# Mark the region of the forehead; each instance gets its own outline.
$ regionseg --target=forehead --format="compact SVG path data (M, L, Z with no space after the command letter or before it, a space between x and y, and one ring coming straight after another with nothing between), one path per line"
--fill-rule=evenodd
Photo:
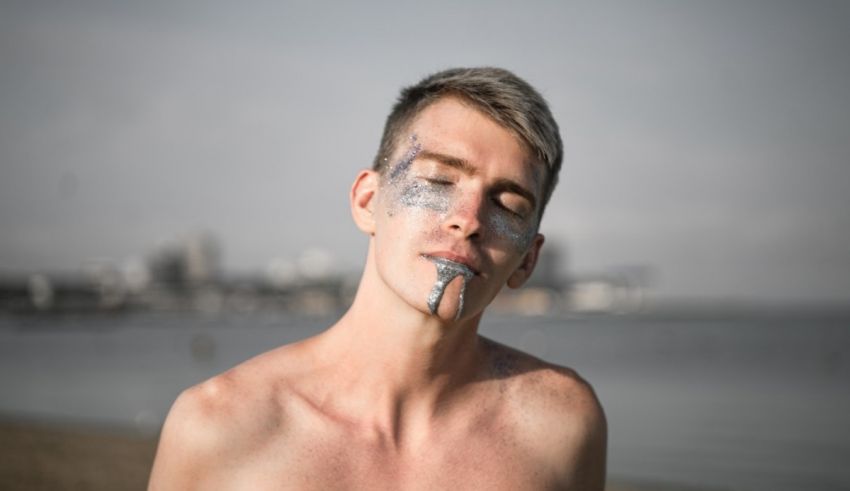
M533 157L526 144L512 131L506 128L471 103L453 95L441 98L422 109L409 125L406 135L414 135L422 148L464 160L485 173L493 173L528 185L538 191L545 172L545 166ZM395 154L402 155L409 146L409 140L405 137L397 146Z

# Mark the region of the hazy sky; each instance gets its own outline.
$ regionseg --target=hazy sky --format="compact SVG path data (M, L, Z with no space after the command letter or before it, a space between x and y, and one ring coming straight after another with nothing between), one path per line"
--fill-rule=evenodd
M561 179L542 226L544 234L567 249L570 271L593 273L630 264L657 267L659 295L850 301L850 8L846 2L717 1L457 2L440 0L425 2L132 2L1 2L0 23L0 272L73 270L89 258L140 258L159 241L193 230L210 230L220 238L228 271L262 270L274 256L293 259L307 246L328 249L342 268L354 269L362 262L366 241L350 222L347 191L358 169L370 165L385 117L400 87L439 69L457 65L498 65L515 71L545 94L561 127L566 153Z

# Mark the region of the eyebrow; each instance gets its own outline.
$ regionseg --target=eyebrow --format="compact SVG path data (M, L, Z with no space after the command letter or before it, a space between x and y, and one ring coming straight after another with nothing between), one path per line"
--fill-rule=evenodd
M426 149L422 149L416 154L416 159L431 160L456 169L468 175L473 175L477 173L477 169L464 159L441 153L432 151ZM537 203L535 195L529 190L513 180L505 178L499 178L493 187L498 191L506 191L514 193L524 198L529 201L533 209L537 210Z
M445 165L456 169L468 175L474 175L477 171L469 162L461 158L456 157L424 149L417 153L417 159L432 160Z

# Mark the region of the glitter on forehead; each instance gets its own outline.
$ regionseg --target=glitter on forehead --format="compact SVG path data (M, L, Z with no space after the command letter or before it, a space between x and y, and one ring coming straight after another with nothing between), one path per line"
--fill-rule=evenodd
M457 276L462 275L462 285L459 295L458 308L455 316L455 320L459 319L463 310L465 298L466 282L474 276L474 272L463 264L439 257L425 256L436 265L437 278L427 300L428 306L432 315L436 315L446 288Z

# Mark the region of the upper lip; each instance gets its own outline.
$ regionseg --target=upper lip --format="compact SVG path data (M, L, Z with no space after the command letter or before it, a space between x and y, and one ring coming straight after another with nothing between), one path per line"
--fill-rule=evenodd
M449 251L438 251L421 254L426 257L440 257L463 265L469 268L477 275L481 274L477 262L471 256Z

